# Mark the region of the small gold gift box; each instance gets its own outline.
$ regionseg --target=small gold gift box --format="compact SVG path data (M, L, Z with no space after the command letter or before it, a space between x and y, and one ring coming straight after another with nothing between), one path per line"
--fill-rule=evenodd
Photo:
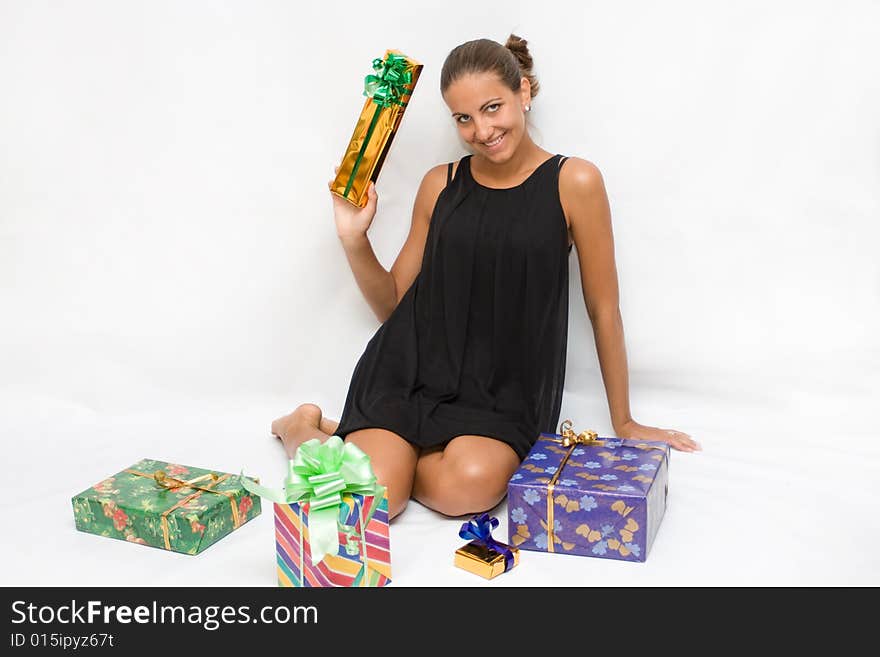
M491 579L505 572L505 555L477 541L473 541L456 550L453 565L488 579ZM519 549L514 547L509 547L513 557L513 568L519 563Z
M336 175L330 186L331 192L360 207L367 204L369 183L376 181L422 69L423 65L396 50L386 50L385 55L373 61L374 74L366 76L363 94L367 97Z

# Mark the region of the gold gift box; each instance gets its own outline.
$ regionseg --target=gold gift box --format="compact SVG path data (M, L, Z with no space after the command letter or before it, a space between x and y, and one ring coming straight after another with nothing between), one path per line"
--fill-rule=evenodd
M481 576L487 579L491 579L505 572L505 558L504 554L488 547L484 543L473 541L456 550L454 560L454 565L470 572ZM513 555L513 568L519 563L519 549L508 546Z
M335 177L329 186L332 192L359 207L364 207L368 199L367 189L370 182L376 181L422 69L423 65L408 57L398 50L386 50L384 57L373 61L375 74L365 77L365 94L367 98Z

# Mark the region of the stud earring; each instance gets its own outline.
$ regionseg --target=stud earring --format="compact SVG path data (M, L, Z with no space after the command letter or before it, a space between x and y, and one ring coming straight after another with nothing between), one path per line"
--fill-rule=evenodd
M526 105L524 108L525 113L526 112L530 112L530 105Z

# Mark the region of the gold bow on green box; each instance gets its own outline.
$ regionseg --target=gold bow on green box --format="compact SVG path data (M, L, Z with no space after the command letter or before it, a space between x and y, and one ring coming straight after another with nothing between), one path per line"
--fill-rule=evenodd
M238 529L246 522L261 512L260 499L252 496L240 483L240 477L227 473L151 459L144 459L103 480L73 497L72 502L76 527L85 532L188 554L197 554L224 536Z

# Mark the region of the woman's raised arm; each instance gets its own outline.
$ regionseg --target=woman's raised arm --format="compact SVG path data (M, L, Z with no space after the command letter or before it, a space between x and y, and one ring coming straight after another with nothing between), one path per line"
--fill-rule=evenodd
M332 194L337 232L360 290L379 321L384 323L391 314L419 272L431 215L438 196L445 182L445 165L438 165L427 172L423 178L415 199L409 234L390 271L386 270L377 259L367 235L367 231L375 215L378 198L372 182L369 191L367 205L361 209Z

